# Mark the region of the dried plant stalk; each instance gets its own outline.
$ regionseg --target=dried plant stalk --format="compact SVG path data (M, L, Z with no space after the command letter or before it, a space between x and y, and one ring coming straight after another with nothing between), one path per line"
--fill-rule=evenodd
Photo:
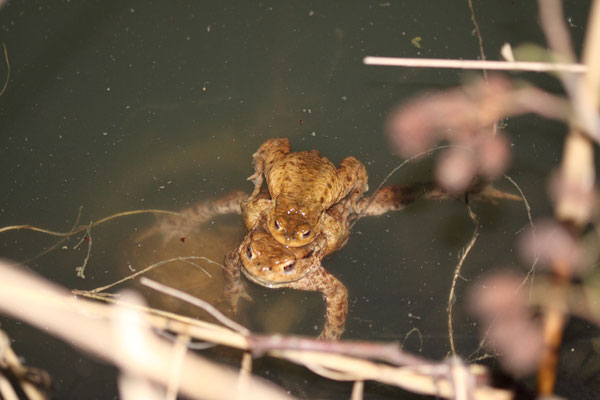
M593 192L595 182L594 149L588 135L598 130L598 113L600 81L600 2L593 1L583 52L583 60L588 72L577 80L565 74L561 75L565 89L569 92L576 113L578 126L573 126L566 139L560 171L561 192L556 200L555 215L558 220L578 233L589 222L592 211L592 202L581 201L581 198L589 198ZM542 354L538 376L538 395L548 395L553 393L556 377L556 366L558 362L558 353L566 317L562 309L549 306L544 315L544 350ZM570 40L562 12L562 2L558 0L546 1L538 0L542 25L551 48L563 59L570 60L574 58L574 53L570 45ZM570 270L558 261L553 267L556 285L566 286L570 278Z
M115 364L126 371L140 374L167 386L173 364L173 346L165 344L153 335L145 336L143 340L149 346L141 353L146 358L136 359L121 345L117 345L111 328L116 318L111 307L75 298L51 284L29 274L19 271L17 267L0 262L0 310L48 331L77 346ZM263 349L269 355L278 356L308 366L326 376L335 374L338 380L377 380L381 382L396 385L415 392L452 398L452 381L449 364L427 361L403 367L397 367L358 358L325 352L293 349L293 343L314 343L316 347L338 346L357 347L352 343L331 343L314 340L272 336L269 340L275 344L284 338L292 349L268 350L263 339ZM253 336L246 336L216 325L156 310L148 309L140 305L102 296L96 293L79 292L91 297L125 306L135 312L144 311L149 313L143 318L155 328L164 329L201 340L207 340L245 350L252 350ZM230 398L236 395L238 378L237 374L188 352L181 362L179 385L182 394L192 398ZM276 398L288 398L283 393L254 378L244 383L245 397ZM474 400L511 399L509 392L479 384L474 390ZM473 365L468 368L479 380L484 377L481 367ZM376 354L380 353L377 344L373 344Z
M508 70L512 71L517 70L538 72L565 71L575 73L584 73L588 68L584 65L579 64L557 63L512 61L495 61L473 60L437 59L412 58L376 57L368 56L363 59L363 63L367 65L414 67L437 68L468 69L501 70Z
M129 373L138 374L167 386L172 366L172 346L150 333L143 338L147 345L142 352L132 352L132 348L122 346L115 336L113 327L118 320L113 308L83 300L74 298L71 294L42 279L21 271L16 266L1 262L0 267L0 310L55 335L76 346L114 364ZM181 393L190 398L234 398L237 378L237 373L210 361L188 352L181 362L181 373L179 377L179 386ZM284 392L258 379L253 379L248 386L248 395L259 398L282 399L290 398Z

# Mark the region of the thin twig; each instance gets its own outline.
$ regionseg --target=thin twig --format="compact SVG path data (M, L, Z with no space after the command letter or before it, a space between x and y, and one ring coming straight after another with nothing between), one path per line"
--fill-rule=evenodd
M6 79L2 89L0 92L0 96L2 96L7 88L10 76L11 68L8 57L6 44L4 42L2 43L4 54L5 60L7 68L7 70Z
M486 57L483 48L483 38L481 34L479 25L476 18L475 13L472 2L472 0L467 0L468 5L471 13L471 19L473 23L474 27L474 32L478 39L479 48L480 56L481 60L486 61ZM486 68L483 68L483 76L487 81L487 72Z
M463 264L474 245L479 235L480 226L477 215L473 212L468 202L468 198L466 204L469 216L475 227L472 236L467 245L462 252L461 256L455 270L454 274L448 299L448 305L447 309L448 315L448 332L452 355L457 355L454 342L452 322L452 317L453 305L456 299L455 296L455 289L457 281L460 276L460 274Z
M66 237L63 237L63 238L57 241L56 243L37 255L25 260L21 262L26 265L33 261L47 254L55 249L70 238ZM78 213L75 221L72 227L71 228L70 232L73 232L78 225L80 220L83 207L84 206L80 206L78 210Z
M205 257L199 256L187 256L183 257L177 257L155 263L141 270L127 276L119 280L104 286L93 289L88 292L93 293L99 293L119 284L132 279L153 269L168 263L177 261L188 262L188 260L197 259L201 259L206 261L212 263L219 265L224 268L222 265ZM201 269L210 277L207 271L202 268ZM197 264L193 264L197 266Z
M402 348L404 348L405 343L413 332L416 332L418 335L420 343L419 352L422 352L423 346L423 338L421 333L419 329L415 327L413 327L410 331L406 333L404 339L402 343Z
M468 5L471 13L471 19L473 23L474 27L474 32L478 39L480 57L482 61L486 61L486 56L483 47L483 39L473 6L472 0L467 0ZM498 121L495 121L492 125L492 133L495 137L498 131ZM484 67L482 71L484 79L487 83L488 79L487 69Z
M141 284L184 301L201 308L208 312L215 318L226 326L243 335L249 335L250 331L246 328L225 316L212 305L205 301L178 290L143 277L140 281Z
M76 272L78 277L85 279L85 269L88 263L90 256L92 247L92 243L93 239L92 238L91 231L92 223L90 223L87 228L86 231L86 235L82 240L86 241L88 246L87 249L87 253L83 263L81 266L76 267Z
M66 232L58 232L33 226L28 224L21 225L7 226L0 229L0 233L1 233L13 230L30 230L55 236L68 237L87 230L88 225L79 226L77 229ZM97 221L92 221L89 225L93 227L117 218L124 216L134 215L147 213L172 215L181 217L181 214L176 212L156 209L149 209L147 210L137 210L122 212L103 218Z
M515 70L539 72L564 71L574 73L583 73L587 71L587 66L580 64L533 62L517 61L513 62L505 61L440 59L408 58L382 57L376 57L368 56L363 59L363 64L369 65L430 68L478 69L497 70Z
M535 225L532 218L531 209L530 205L524 193L519 185L508 175L504 175L505 179L507 179L518 191L524 203L531 232L533 247L535 252L534 259L531 266L523 280L517 289L517 291L526 283L531 275L530 292L530 298L531 298L533 287L533 283L535 276L535 269L539 260L539 250L537 244L536 226Z

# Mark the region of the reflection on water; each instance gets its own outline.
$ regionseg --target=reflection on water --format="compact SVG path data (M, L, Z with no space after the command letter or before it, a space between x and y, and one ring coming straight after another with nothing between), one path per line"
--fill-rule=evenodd
M65 231L73 225L79 206L83 205L82 224L124 210L144 208L180 209L200 200L238 189L250 191L251 155L267 137L288 136L294 149L318 149L335 163L352 154L366 164L372 189L400 160L391 155L381 131L383 117L397 102L421 90L457 85L466 76L462 72L364 67L360 60L367 55L475 58L479 52L466 2L391 2L251 3L227 2L181 4L136 2L10 2L0 13L0 23L12 66L9 88L0 99L0 172L2 187L0 225L28 223ZM404 212L358 222L346 248L326 259L324 265L349 288L350 308L346 339L402 340L415 327L421 336L410 335L406 348L440 359L448 353L445 305L457 255L473 230L461 203L429 203L416 206ZM130 239L155 222L149 215L113 221L94 230L94 245L85 282L75 277L74 269L85 258L85 247L74 250L75 237L29 265L36 271L70 288L93 288L127 275L129 265L142 266L187 252L219 258L240 234L233 219L198 234L199 246L170 246L163 252L160 242L137 247ZM524 187L536 215L550 214L543 178L560 155L562 126L532 118L508 120L514 153L512 176ZM58 380L58 397L83 397L78 381L104 399L116 390L109 372L59 344L61 360L77 360L55 365L54 342L16 322L2 319L3 326L16 341L15 348L32 364L47 368ZM248 324L258 331L300 332L309 335L320 331L324 306L316 294L250 287L256 301L244 306ZM483 233L462 272L469 280L486 270L516 263L513 253L514 234L526 224L524 208L520 204L477 205ZM489 58L494 58L502 42L542 42L533 3L492 1L476 9ZM314 374L280 361L262 360L257 371L275 378L301 396L348 397L349 385L316 380ZM2 256L22 261L38 254L57 240L29 231L2 235ZM458 352L467 355L477 348L477 329L459 306L467 283L459 282L455 321ZM565 2L575 43L581 43L587 5ZM405 168L390 180L397 183L428 179L431 163L424 162ZM205 296L213 300L218 294L218 269L212 269L214 280L183 279L190 291L209 286ZM162 269L166 279L199 272L180 265ZM405 393L375 387L367 391L374 398L405 397ZM535 75L524 76L551 90L560 87L551 78ZM69 365L88 364L73 376ZM420 49L410 42L421 36Z

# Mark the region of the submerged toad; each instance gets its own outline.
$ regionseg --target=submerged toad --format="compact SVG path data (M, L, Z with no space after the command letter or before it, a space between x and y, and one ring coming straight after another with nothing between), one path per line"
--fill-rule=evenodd
M350 195L357 199L368 190L366 171L363 164L354 157L346 157L337 168L316 150L296 152L291 152L288 138L277 138L268 140L262 144L253 156L255 172L249 179L253 181L255 188L249 199L242 205L243 209L259 210L260 212L244 212L244 220L246 227L250 230L257 226L261 215L266 214L266 228L279 243L293 247L304 246L313 241L321 231L324 212L344 198ZM264 178L271 198L259 197Z

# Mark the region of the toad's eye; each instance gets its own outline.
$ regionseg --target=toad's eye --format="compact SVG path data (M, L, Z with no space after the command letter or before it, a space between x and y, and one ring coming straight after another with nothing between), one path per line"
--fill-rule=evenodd
M274 226L276 230L280 230L281 228L280 223L279 225L278 219L275 219L274 222Z
M251 246L249 245L246 250L246 256L248 259L252 259L253 255Z
M286 272L290 272L292 269L293 271L294 265L296 263L292 262L290 263L289 263L285 265L284 264L283 270Z
M308 230L303 233L302 234L302 238L306 239L307 238L310 236L311 232L311 230Z

